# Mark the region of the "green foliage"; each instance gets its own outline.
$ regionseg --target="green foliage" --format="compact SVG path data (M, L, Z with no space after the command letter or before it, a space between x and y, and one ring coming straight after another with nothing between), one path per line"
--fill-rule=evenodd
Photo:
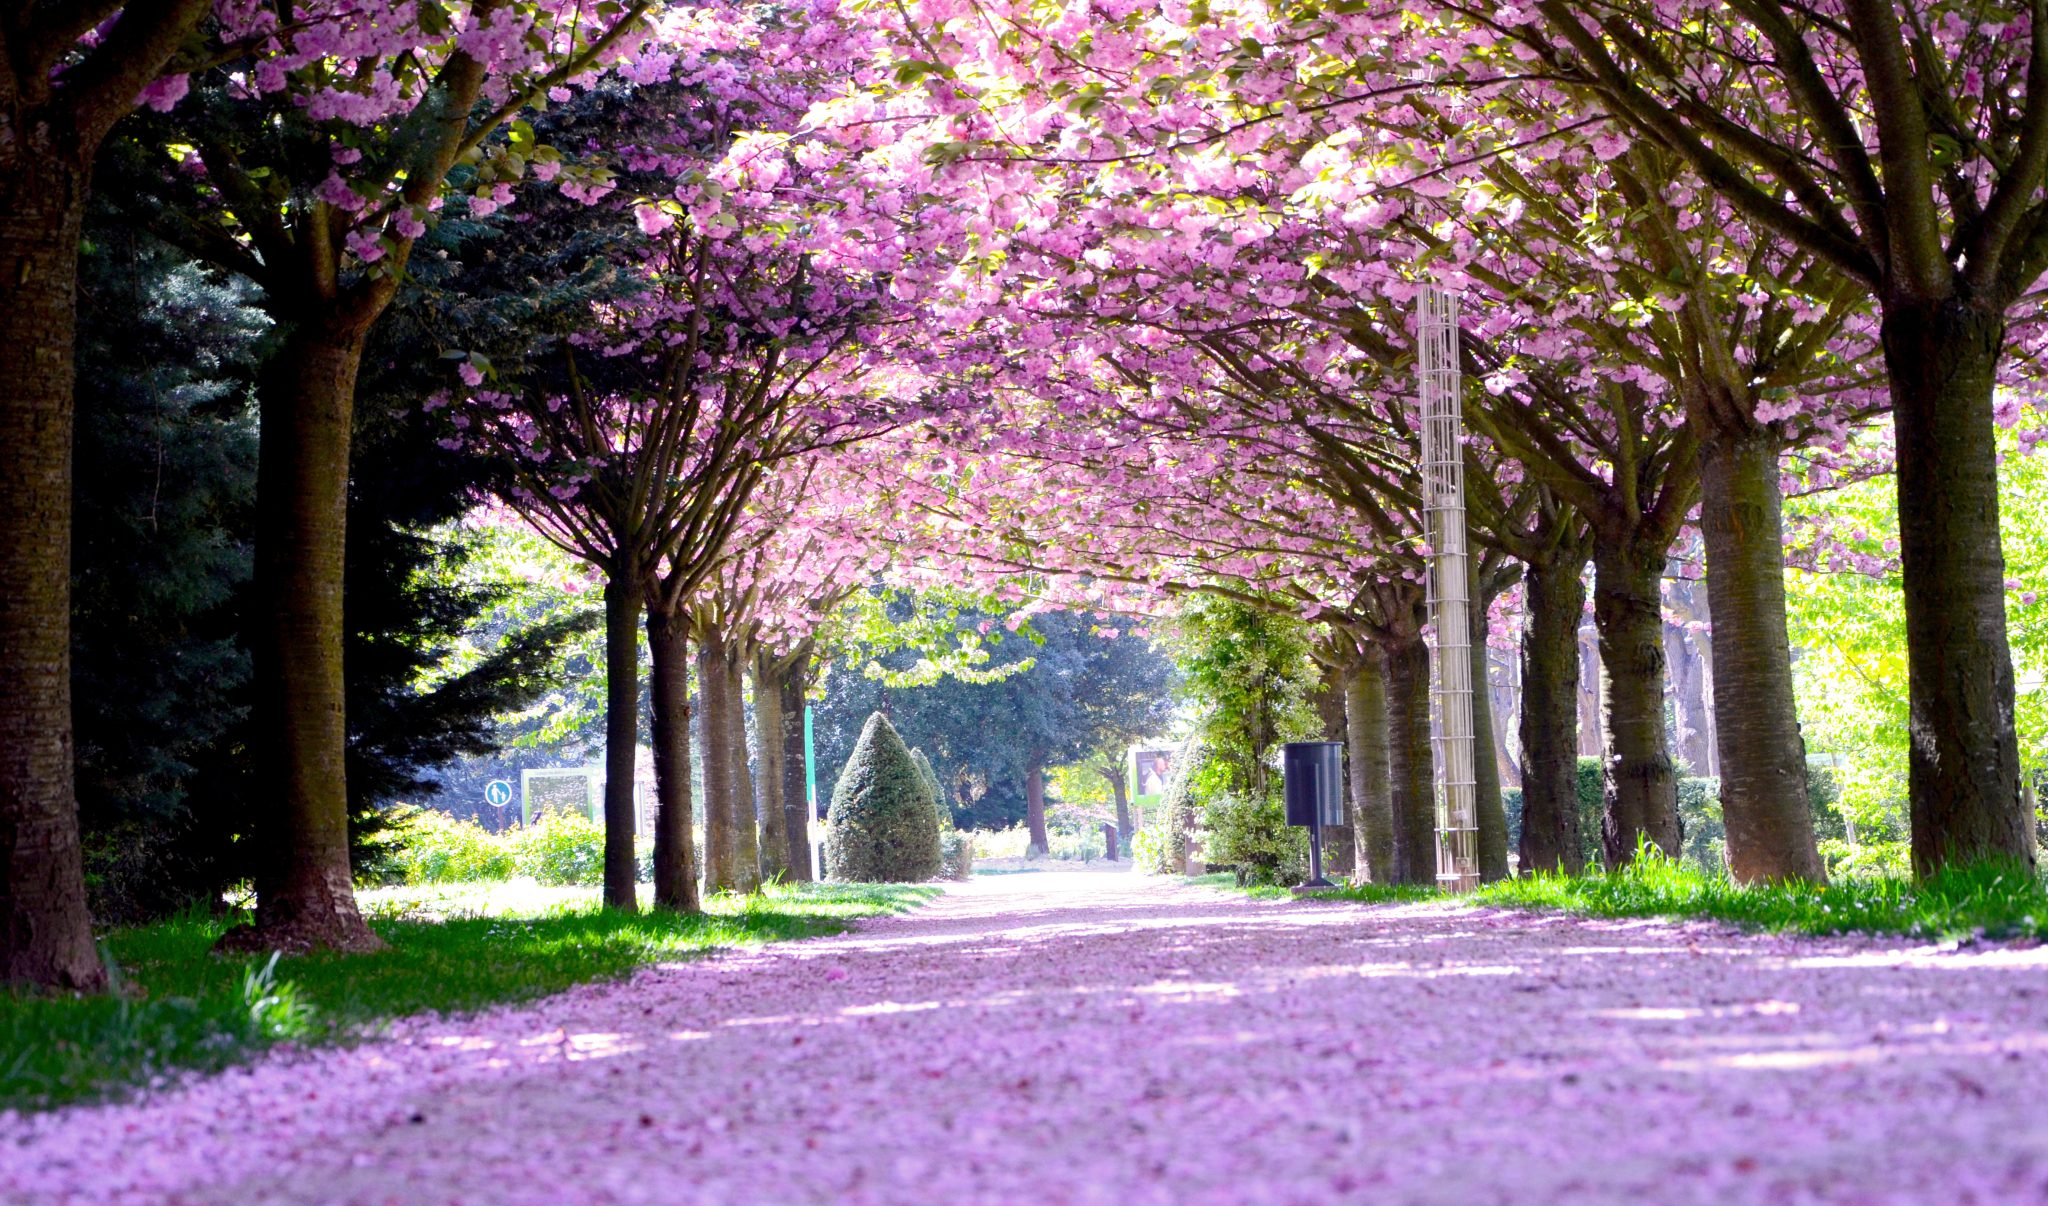
M596 885L602 880L604 835L603 827L580 813L558 813L541 823L520 831L517 839L515 861L517 872L546 885Z
M943 870L935 803L928 782L888 718L878 712L871 715L837 783L827 815L826 859L832 880L844 882L914 882L935 878Z
M1311 739L1320 734L1320 723L1310 698L1321 678L1309 656L1307 626L1294 617L1280 616L1232 600L1198 597L1188 601L1177 618L1171 647L1181 672L1183 695L1206 711L1199 727L1206 753L1195 791L1203 801L1222 794L1261 797L1279 790L1279 777L1270 766L1273 746L1284 741Z
M1726 873L1726 829L1719 798L1719 779L1706 777L1682 777L1677 782L1676 791L1681 831L1681 858L1711 875Z
M404 884L456 883L507 879L517 873L517 856L512 839L490 833L474 823L430 809L409 808L400 811L381 836L387 851L379 863L380 878Z
M941 856L946 878L963 881L972 878L975 855L975 841L972 834L949 826L941 836Z
M955 826L949 808L945 807L943 790L929 760L921 749L912 748L910 752L912 760L933 801L936 821L942 833L954 830Z
M105 941L116 970L117 991L107 996L68 998L0 994L0 1107L27 1110L119 1097L165 1077L230 1068L277 1042L320 1043L347 1041L395 1018L430 1010L454 1013L545 996L580 983L621 977L644 965L700 955L714 949L839 932L854 918L906 910L933 894L926 887L771 884L760 896L715 898L699 916L602 911L594 891L552 892L552 905L522 911L401 899L379 913L376 892L366 896L374 927L390 948L374 955L317 954L266 960L225 959L210 953L227 921L194 912L145 927L116 930Z
M1581 842L1584 866L1590 869L1601 867L1605 862L1601 839L1601 826L1604 809L1604 771L1600 758L1582 755L1576 762L1575 794L1579 813Z
M1162 823L1155 823L1137 832L1133 837L1131 844L1132 859L1137 869L1145 874L1168 874L1178 869L1178 864L1173 862L1167 826Z
M1200 818L1195 785L1202 765L1206 760L1206 748L1199 734L1186 740L1174 757L1172 775L1159 811L1159 820L1146 833L1158 832L1159 839L1152 861L1139 860L1141 868L1155 874L1180 874L1186 865L1190 839L1197 831Z
M1307 879L1308 861L1307 829L1286 826L1281 795L1270 792L1259 798L1224 792L1209 797L1202 810L1205 862L1234 867L1240 882L1248 884L1291 886Z

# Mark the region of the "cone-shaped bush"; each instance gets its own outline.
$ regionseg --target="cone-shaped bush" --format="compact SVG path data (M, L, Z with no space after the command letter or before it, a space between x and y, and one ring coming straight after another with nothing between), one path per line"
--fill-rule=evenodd
M938 826L942 834L954 828L950 812L944 800L943 790L928 758L921 749L913 747L909 752L933 798Z
M834 791L827 815L826 858L830 879L845 882L912 882L933 879L943 870L935 804L925 779L893 725L879 711L870 716Z

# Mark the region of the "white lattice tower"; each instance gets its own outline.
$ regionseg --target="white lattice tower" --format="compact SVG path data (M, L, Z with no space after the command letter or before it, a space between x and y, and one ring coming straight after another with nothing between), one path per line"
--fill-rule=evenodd
M1437 881L1442 888L1463 890L1477 885L1476 745L1473 715L1473 654L1470 644L1470 607L1464 482L1459 325L1457 296L1432 287L1423 289L1419 302L1419 377L1421 408L1423 500L1432 555L1427 580L1430 616L1435 635L1432 651L1432 730L1435 758L1437 825Z

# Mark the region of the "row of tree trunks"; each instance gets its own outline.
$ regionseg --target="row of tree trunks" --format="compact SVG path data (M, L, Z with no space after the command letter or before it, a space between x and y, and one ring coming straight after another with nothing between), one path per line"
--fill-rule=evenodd
M1494 718L1493 749L1498 774L1505 789L1522 787L1522 773L1519 757L1510 739L1510 734L1518 733L1521 721L1520 707L1521 691L1517 654L1490 651L1488 659L1488 685L1491 707Z
M692 816L688 623L685 617L650 609L647 626L652 663L652 741L657 803L653 859L654 896L656 907L686 914L701 911Z
M811 844L809 838L813 809L808 792L807 755L805 736L805 719L809 652L807 647L791 657L792 668L786 672L780 684L783 799L791 878L797 882L810 882L817 878L820 870L813 865Z
M1665 640L1667 664L1673 707L1675 748L1678 759L1692 776L1719 777L1714 718L1709 639L1694 626L1703 627L1711 619L1702 582L1681 578L1667 583Z
M1607 751L1603 711L1604 671L1600 658L1598 631L1592 623L1581 623L1577 630L1576 649L1579 665L1575 698L1577 716L1575 748L1579 757L1591 757L1605 762Z
M733 806L732 821L738 877L737 890L746 894L758 890L763 876L763 858L754 778L750 767L745 704L745 671L750 659L742 643L728 638L725 665L726 682L722 754L732 762Z

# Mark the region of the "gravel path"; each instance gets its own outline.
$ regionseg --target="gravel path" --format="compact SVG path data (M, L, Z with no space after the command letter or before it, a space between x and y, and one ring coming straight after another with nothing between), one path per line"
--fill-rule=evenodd
M1946 949L1737 936L1717 927L1601 922L1444 908L1271 903L1135 877L1045 873L978 879L911 916L871 922L850 934L671 967L460 1021L408 1023L377 1043L267 1062L135 1105L0 1120L0 1199L28 1202L1025 1202L2036 1201L2048 1199L2048 948Z

